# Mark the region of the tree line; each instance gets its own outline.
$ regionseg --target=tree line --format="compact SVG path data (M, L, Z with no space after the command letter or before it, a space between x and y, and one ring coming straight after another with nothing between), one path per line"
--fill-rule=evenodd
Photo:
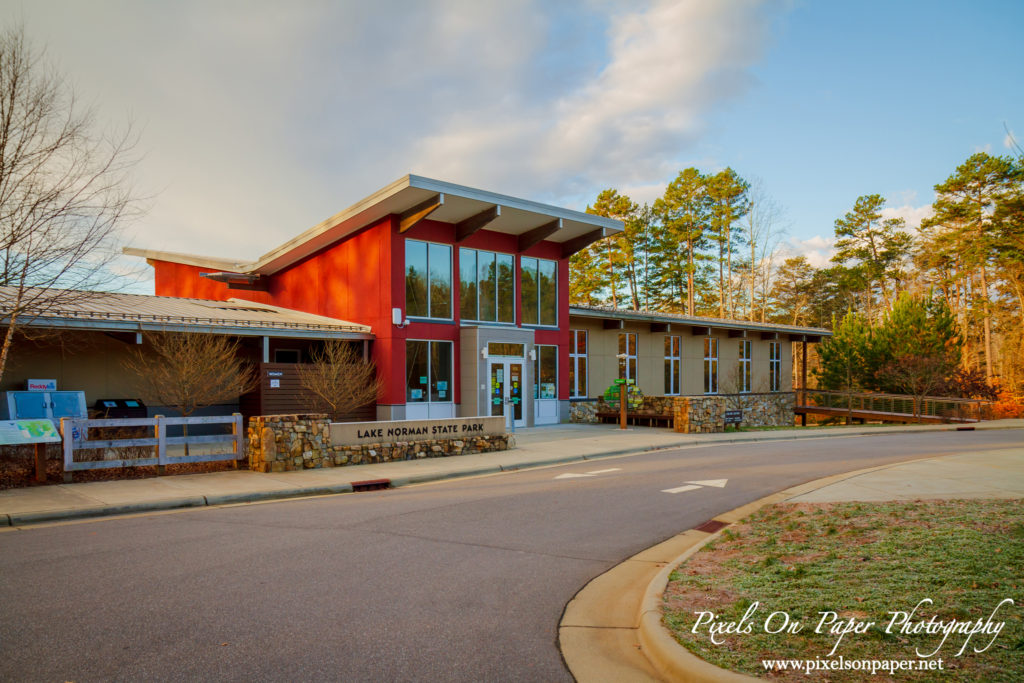
M711 174L692 167L682 170L653 204L639 204L613 188L602 191L587 212L623 220L625 230L571 257L570 295L571 303L837 329L860 326L872 334L906 319L908 302L935 324L951 323L944 346L955 346L925 365L944 368L945 377L935 386L947 392L977 392L980 385L1007 390L1019 397L1024 393L1024 152L1017 146L1015 156L997 156L982 152L972 154L935 188L932 214L916 229L899 217L885 217L886 199L879 194L863 194L834 225L834 254L826 267L814 267L805 256L787 254L782 210L757 184L746 181L730 168ZM887 362L859 368L859 386L871 390L894 390L884 382L868 380L896 374L896 360L918 354L913 348L889 348ZM823 386L837 383L838 370L826 368L818 375Z

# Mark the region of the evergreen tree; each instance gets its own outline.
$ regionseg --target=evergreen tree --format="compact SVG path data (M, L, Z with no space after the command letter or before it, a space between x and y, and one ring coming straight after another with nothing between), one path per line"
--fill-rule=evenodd
M655 202L654 211L660 220L660 229L654 238L657 249L654 261L660 286L657 299L670 310L679 310L674 301L682 302L685 295L685 312L689 315L694 315L696 309L695 288L699 264L703 257L701 251L706 245L705 231L710 217L710 200L707 188L707 178L697 169L692 167L684 170L667 186L663 197Z
M711 240L717 248L716 256L718 271L718 318L732 317L735 313L732 288L733 253L735 248L743 244L742 233L734 228L735 224L745 215L748 209L748 192L750 185L731 168L726 169L706 179L706 184L710 209L709 234Z
M982 326L982 345L986 380L991 384L994 375L993 323L994 311L992 303L991 273L999 254L1003 233L996 218L998 207L1012 207L1015 198L1020 194L1024 171L1009 157L992 157L985 153L977 153L966 159L946 181L935 186L937 198L933 204L934 216L921 224L929 239L927 248L947 256L959 268L958 289L964 292L968 309L980 318Z
M902 278L902 265L909 252L911 238L905 230L905 222L902 218L882 219L881 210L886 200L877 194L858 197L853 209L835 222L836 252L832 261L842 265L852 263L862 268L870 288L877 286L886 306L891 304L893 292ZM873 305L873 291L868 291L869 318Z

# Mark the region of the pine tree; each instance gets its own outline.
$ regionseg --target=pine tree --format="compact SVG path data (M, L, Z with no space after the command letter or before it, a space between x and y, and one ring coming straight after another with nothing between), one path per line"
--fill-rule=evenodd
M710 201L707 189L707 178L697 169L692 167L684 170L667 186L663 197L655 202L654 211L660 220L660 229L656 235L657 253L655 265L662 288L658 296L672 311L672 298L678 297L678 302L685 293L685 310L688 315L694 315L696 307L695 288L699 264L702 259L701 251L706 245L705 231L710 217ZM665 302L666 289L670 300Z
M994 376L993 321L994 314L992 302L991 273L997 259L1002 233L996 221L996 207L1011 205L1024 180L1024 171L1009 157L994 157L984 153L977 153L966 159L946 181L935 186L937 198L933 204L934 216L921 224L930 239L928 247L953 258L961 270L959 287L966 293L967 307L978 315L982 324L982 342L986 380L991 384Z
M706 184L710 209L709 234L711 240L717 248L716 258L718 269L718 318L734 317L735 312L732 288L733 253L735 248L743 244L742 233L733 227L748 211L748 192L750 185L731 168L727 168L722 171L707 178Z

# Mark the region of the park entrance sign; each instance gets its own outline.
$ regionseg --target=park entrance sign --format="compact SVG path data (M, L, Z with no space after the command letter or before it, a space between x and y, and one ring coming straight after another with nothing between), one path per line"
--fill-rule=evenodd
M335 446L349 446L435 440L460 440L482 436L501 436L506 434L505 417L476 417L424 420L386 421L347 423L332 423L330 428L331 444Z

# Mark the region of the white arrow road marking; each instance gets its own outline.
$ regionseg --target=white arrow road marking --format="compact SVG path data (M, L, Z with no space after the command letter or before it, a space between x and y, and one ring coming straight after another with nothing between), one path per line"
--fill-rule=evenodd
M582 478L591 477L601 474L613 472L622 470L620 468L611 468L607 469L592 471L585 473L565 473L559 475L553 478L555 479Z
M726 486L728 479L718 479L716 480L711 480L689 481L685 483L701 486L708 486L722 488Z
M672 493L676 493L703 488L698 485L687 485L674 488L664 490L661 492Z

